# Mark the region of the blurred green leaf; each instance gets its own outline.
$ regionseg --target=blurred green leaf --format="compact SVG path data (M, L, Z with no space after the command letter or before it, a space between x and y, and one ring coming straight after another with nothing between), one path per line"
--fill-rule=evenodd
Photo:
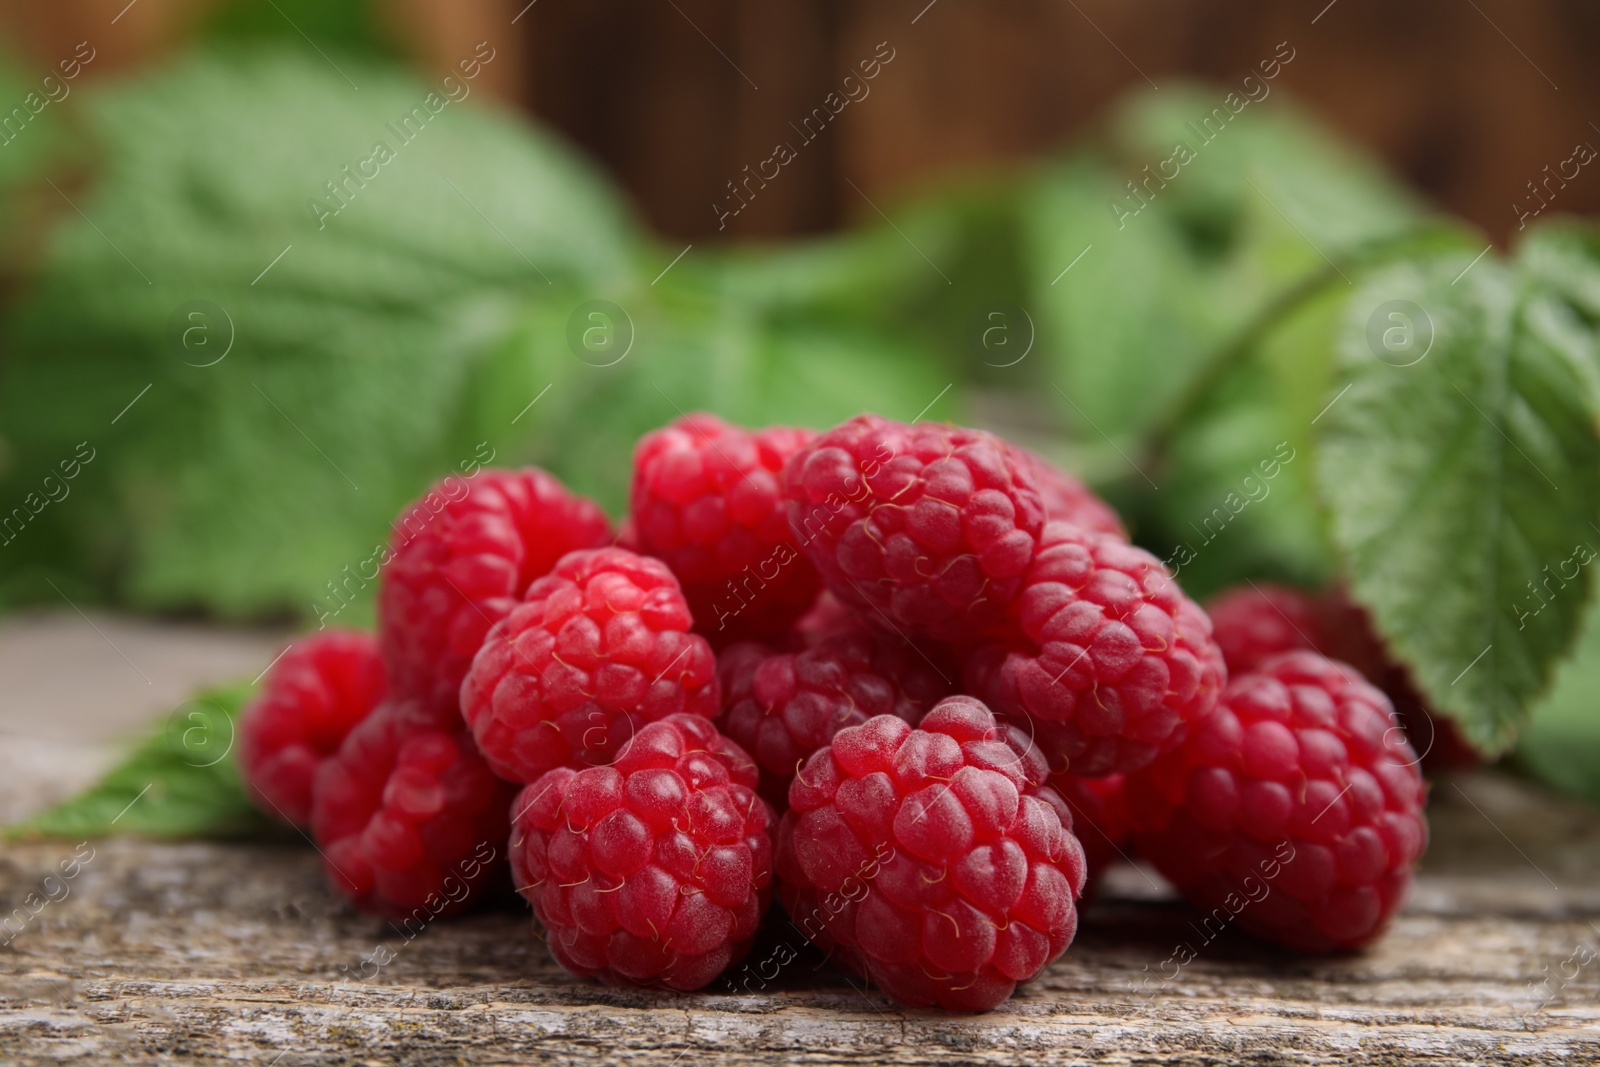
M1028 207L1030 297L1061 389L1071 401L1063 410L1082 436L1104 434L1126 444L1167 421L1224 350L1273 304L1320 275L1336 273L1365 247L1416 229L1424 216L1410 198L1372 166L1347 152L1307 117L1277 98L1245 106L1238 114L1203 129L1202 120L1223 103L1225 89L1174 88L1132 98L1112 116L1107 140L1098 150L1074 155L1040 176Z
M1162 450L1161 491L1148 493L1141 540L1158 548L1190 595L1203 598L1247 578L1271 578L1314 588L1331 577L1335 564L1312 480L1316 408L1306 409L1308 399L1325 402L1332 336L1348 293L1342 283L1324 285L1260 335L1172 431Z
M210 9L198 31L202 40L255 44L276 39L297 48L323 48L335 53L392 56L400 54L393 36L382 18L377 0L233 0Z
M240 779L232 754L238 712L253 690L246 684L202 691L162 722L156 731L90 789L6 830L7 837L84 839L126 833L165 838L228 838L285 832L254 809Z
M1360 289L1347 308L1339 345L1339 376L1348 386L1330 398L1317 465L1318 488L1332 508L1332 531L1357 599L1367 608L1391 652L1407 666L1433 707L1454 717L1479 748L1505 750L1575 635L1592 584L1586 565L1599 546L1600 448L1588 379L1595 373L1594 327L1533 269L1553 236L1533 235L1515 265L1462 252L1423 257L1383 272Z
M1431 226L1389 241L1363 246L1346 260L1342 270L1319 273L1279 298L1211 359L1207 373L1152 435L1147 463L1162 487L1134 497L1134 527L1141 540L1172 562L1190 594L1203 598L1246 579L1269 578L1318 587L1334 576L1338 564L1326 531L1328 517L1316 492L1313 465L1317 425L1332 393L1335 343L1352 284L1389 265L1450 250L1477 249L1475 237L1450 227Z
M609 186L566 150L506 117L381 66L341 57L338 66L361 86L359 92L318 56L299 50L197 58L135 85L96 96L91 117L101 161L93 188L72 190L87 219L68 213L40 282L17 316L0 389L0 423L16 465L0 491L19 500L83 441L98 455L70 487L73 500L50 505L2 551L119 581L119 593L141 607L203 606L230 616L293 608L305 613L344 566L366 556L405 499L511 428L469 419L474 369L540 308L559 321L590 291L622 290L635 283L635 238ZM576 363L563 348L536 351L552 377Z

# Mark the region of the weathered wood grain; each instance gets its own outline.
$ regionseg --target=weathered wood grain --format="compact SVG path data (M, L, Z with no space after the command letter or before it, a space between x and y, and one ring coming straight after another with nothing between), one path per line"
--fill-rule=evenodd
M1555 801L1508 777L1486 773L1435 788L1433 847L1408 905L1386 938L1367 953L1316 960L1295 958L1229 932L1206 944L1192 924L1195 914L1130 867L1114 872L1067 955L999 1012L973 1018L907 1011L803 954L758 993L714 990L694 995L615 989L570 980L554 965L516 905L435 926L409 942L386 923L350 911L324 890L316 853L294 845L158 844L126 840L95 842L93 859L0 952L0 1061L26 1063L222 1061L261 1064L600 1062L679 1063L1056 1063L1533 1064L1600 1061L1600 821L1591 810ZM11 910L74 852L70 842L9 845L0 859L0 904ZM1168 981L1169 957L1186 941L1199 955ZM387 965L365 964L381 945L395 954Z

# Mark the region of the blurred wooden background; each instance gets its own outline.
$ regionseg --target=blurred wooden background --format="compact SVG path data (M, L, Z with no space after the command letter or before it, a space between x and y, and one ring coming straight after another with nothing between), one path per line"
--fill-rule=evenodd
M727 182L761 160L882 41L895 51L862 101L851 105L725 231L747 238L818 232L875 212L871 204L955 170L1027 160L1091 126L1109 102L1130 87L1194 78L1234 83L1285 40L1297 55L1275 84L1311 106L1344 135L1368 147L1429 198L1504 240L1517 227L1513 206L1545 168L1568 158L1580 141L1600 148L1600 5L1590 0L1240 0L1230 3L1171 0L621 0L372 0L376 14L422 67L443 70L485 39L511 58L486 70L490 91L557 126L615 174L658 230L686 239L714 236ZM11 49L43 68L87 38L101 53L88 75L103 78L181 47L197 23L222 5L273 7L264 0L0 0L0 30ZM1558 194L1553 210L1600 212L1600 167L1586 168Z

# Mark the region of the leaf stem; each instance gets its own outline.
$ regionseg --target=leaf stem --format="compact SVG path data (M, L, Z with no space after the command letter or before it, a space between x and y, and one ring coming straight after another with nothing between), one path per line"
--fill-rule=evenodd
M1339 264L1331 262L1277 295L1242 330L1216 349L1200 371L1157 420L1142 452L1150 463L1160 468L1176 435L1201 408L1226 376L1253 353L1258 342L1305 304L1335 282L1348 281ZM1340 258L1345 266L1357 271L1387 261L1401 253L1412 253L1437 244L1460 244L1464 233L1459 226L1434 220L1395 236L1360 245Z

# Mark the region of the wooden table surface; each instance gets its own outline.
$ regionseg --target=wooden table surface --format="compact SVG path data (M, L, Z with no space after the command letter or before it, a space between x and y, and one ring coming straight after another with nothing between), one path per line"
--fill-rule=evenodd
M901 1010L884 996L802 954L759 994L711 990L693 995L605 987L566 978L534 935L527 913L515 905L436 925L409 941L385 922L353 912L324 889L316 852L299 844L154 843L135 840L6 844L0 854L0 906L7 914L65 859L93 850L64 897L47 905L0 950L0 1063L422 1064L559 1062L720 1063L1291 1063L1600 1064L1600 812L1552 797L1503 772L1483 772L1435 782L1430 814L1434 839L1407 904L1382 942L1360 955L1296 959L1229 931L1207 943L1192 912L1141 868L1114 869L1067 954L999 1011L977 1017ZM172 630L97 618L97 626L55 617L0 626L0 729L8 755L0 768L0 809L12 818L95 775L154 700L270 659L273 636ZM100 657L66 679L62 659Z

